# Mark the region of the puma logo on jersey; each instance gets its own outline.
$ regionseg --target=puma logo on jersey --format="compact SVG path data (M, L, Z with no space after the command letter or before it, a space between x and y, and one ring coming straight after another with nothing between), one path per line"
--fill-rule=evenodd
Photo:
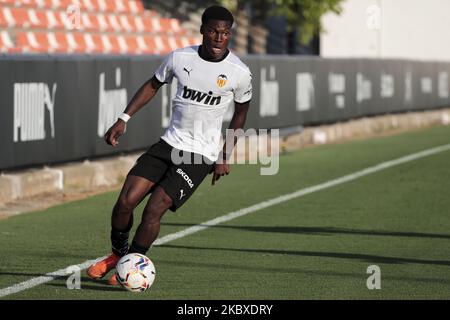
M191 189L192 187L193 189L194 185L192 181L188 175L180 168L178 168L176 172L176 173L180 174L187 183Z
M190 72L194 70L193 69L189 70L185 68L183 68L183 72L184 70L188 75L189 76L190 76Z
M216 105L220 104L221 98L221 96L212 96L213 92L211 90L207 93L202 92L191 89L186 86L184 86L182 96L183 98L187 99L208 105Z
M182 188L180 191L180 196L179 200L181 200L184 195L185 197L184 191Z

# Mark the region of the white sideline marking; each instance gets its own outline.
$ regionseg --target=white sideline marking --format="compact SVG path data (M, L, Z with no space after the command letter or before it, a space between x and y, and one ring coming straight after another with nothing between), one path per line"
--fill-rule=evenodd
M172 234L167 235L155 241L153 245L161 245L181 238L206 229L213 226L232 220L241 216L273 206L284 202L354 180L368 175L377 172L402 164L425 157L449 150L450 150L450 144L445 145L429 149L392 160L384 162L379 164L314 186L306 188L265 201L259 203L230 213ZM68 276L67 269L69 268L64 268L51 273L48 273L43 276L37 277L0 290L0 298L29 289L36 286L49 282L59 277ZM82 270L86 269L93 263L106 257L101 257L94 260L89 260L77 265Z

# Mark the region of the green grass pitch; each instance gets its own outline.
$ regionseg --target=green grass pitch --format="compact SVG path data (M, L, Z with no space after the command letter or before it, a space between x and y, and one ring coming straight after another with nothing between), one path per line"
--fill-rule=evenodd
M81 290L68 290L65 277L1 298L6 299L300 299L450 299L450 150L441 153L399 165L364 177L267 208L151 249L148 254L156 266L157 275L154 285L145 293L135 294L107 285L105 281L94 282L87 278L84 270L81 274ZM163 220L160 237L275 197L337 178L380 163L433 147L450 143L450 127L443 126L399 135L310 148L280 156L280 172L273 176L260 176L258 165L233 165L231 175L220 179L213 188L209 176L187 204L175 213L167 213ZM35 212L0 220L0 290L47 273L105 255L109 252L110 213L119 191L117 191L61 205L39 212ZM369 290L366 285L369 265L378 265L381 271L381 290ZM135 228L140 218L142 205L135 211Z

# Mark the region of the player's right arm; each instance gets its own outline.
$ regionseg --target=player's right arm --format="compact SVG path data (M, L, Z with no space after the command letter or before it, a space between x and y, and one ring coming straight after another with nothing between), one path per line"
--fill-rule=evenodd
M127 106L124 112L131 117L137 112L153 98L156 94L159 89L164 83L160 82L154 75L152 78L143 84L133 97ZM104 138L107 144L114 146L118 146L118 138L125 133L126 123L122 119L118 119L114 125L105 133Z

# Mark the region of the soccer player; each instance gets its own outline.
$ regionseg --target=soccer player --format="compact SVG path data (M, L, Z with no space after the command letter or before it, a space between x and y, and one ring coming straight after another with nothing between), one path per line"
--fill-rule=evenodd
M176 95L174 99L170 124L159 141L151 146L138 160L127 176L117 201L112 211L111 228L112 253L106 258L88 267L87 274L94 279L101 279L114 268L120 258L129 253L140 253L145 255L159 234L161 217L169 210L174 211L183 205L209 173L213 172L212 185L221 177L230 173L228 159L237 139L227 137L221 151L220 141L222 122L228 106L234 99L235 109L229 129L243 129L252 95L251 73L248 67L234 54L227 48L232 35L231 28L234 21L232 14L225 7L211 6L204 11L200 31L203 37L202 44L176 50L168 55L152 77L138 90L116 122L106 133L104 137L106 142L115 147L118 143L118 139L125 131L127 121L154 97L160 87L176 78L178 83ZM148 193L151 193L130 247L128 243L129 235L133 222L133 211ZM108 283L115 284L116 280L114 274Z

